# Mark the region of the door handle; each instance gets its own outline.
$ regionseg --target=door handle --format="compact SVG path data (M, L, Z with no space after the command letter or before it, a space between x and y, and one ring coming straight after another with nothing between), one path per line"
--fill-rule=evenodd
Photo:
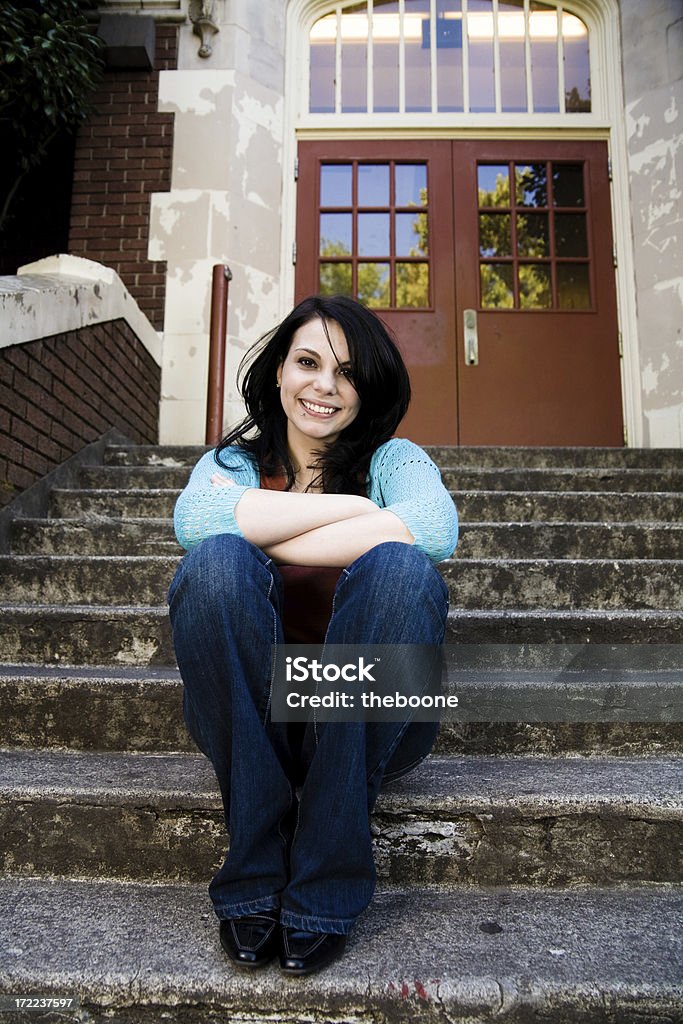
M477 322L477 315L475 309L465 309L463 314L464 324L464 337L465 359L466 365L478 365L478 345Z

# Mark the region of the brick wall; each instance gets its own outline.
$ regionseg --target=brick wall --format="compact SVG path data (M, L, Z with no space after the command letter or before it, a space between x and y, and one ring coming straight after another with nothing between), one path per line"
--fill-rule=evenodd
M0 349L0 507L5 505L24 489L111 428L116 428L136 443L156 443L158 436L158 410L160 390L160 369L125 320L115 320L47 338Z
M155 66L151 72L124 70L107 71L95 97L97 113L81 128L77 136L68 252L95 260L115 269L155 328L163 329L166 262L149 262L147 255L151 193L169 191L171 179L173 115L157 112L159 71L176 68L177 59L177 27L157 24Z

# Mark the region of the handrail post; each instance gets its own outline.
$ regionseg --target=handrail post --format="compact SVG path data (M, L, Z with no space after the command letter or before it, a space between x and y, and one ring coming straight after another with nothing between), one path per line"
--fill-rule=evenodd
M222 437L223 422L224 386L226 355L227 310L229 283L233 276L228 265L218 264L213 266L212 281L210 334L205 444L215 447Z

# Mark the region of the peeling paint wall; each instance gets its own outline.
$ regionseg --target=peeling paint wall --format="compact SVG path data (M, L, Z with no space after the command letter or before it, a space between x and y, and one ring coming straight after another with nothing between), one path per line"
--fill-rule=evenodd
M650 447L683 446L683 3L679 0L621 0L622 52L634 241L643 410L643 444Z
M160 435L161 443L202 443L204 439L211 273L214 263L227 263L233 272L229 300L225 419L226 426L239 419L244 411L234 383L237 364L248 347L275 324L281 312L279 281L282 175L285 3L269 0L256 4L241 0L217 0L215 14L220 31L212 37L213 53L208 59L198 57L199 40L189 22L180 28L178 70L161 74L159 110L176 114L171 191L154 195L152 201L149 259L168 261L166 299Z

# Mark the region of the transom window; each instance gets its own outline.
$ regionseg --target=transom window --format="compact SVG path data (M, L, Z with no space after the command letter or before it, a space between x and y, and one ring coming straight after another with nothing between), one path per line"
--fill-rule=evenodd
M591 111L589 44L588 29L582 20L557 5L530 0L368 0L349 6L341 5L314 23L310 33L310 113L533 113L583 113Z
M424 308L430 305L429 234L429 201L427 163L389 161L380 163L350 161L322 163L320 167L319 250L319 293L352 295L368 306L378 308Z

